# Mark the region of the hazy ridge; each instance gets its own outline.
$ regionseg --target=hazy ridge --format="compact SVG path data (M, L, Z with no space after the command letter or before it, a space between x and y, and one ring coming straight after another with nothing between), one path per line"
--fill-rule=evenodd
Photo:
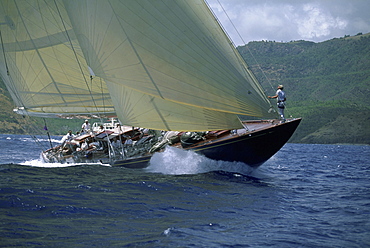
M304 41L295 41L284 43L270 41L250 42L246 46L238 47L240 52L265 89L268 95L274 94L277 84L283 84L288 97L287 113L295 117L303 117L303 121L290 142L315 143L347 143L370 144L370 34L357 34L359 35L333 39L319 43Z

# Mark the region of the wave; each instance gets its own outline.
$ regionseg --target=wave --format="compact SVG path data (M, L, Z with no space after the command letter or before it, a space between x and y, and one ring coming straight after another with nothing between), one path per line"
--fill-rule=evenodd
M254 170L253 168L243 163L239 162L234 162L218 161L207 158L204 156L196 153L192 151L188 151L177 148L171 147L167 147L164 152L154 154L150 161L150 165L145 169L149 172L167 174L173 175L194 174L205 173L215 171L223 171L239 173L245 175L250 175Z
M51 168L71 167L74 166L86 165L86 163L46 163L44 162L40 159L36 159L34 160L26 161L22 163L19 163L22 165L34 167ZM89 163L89 165L95 165L110 166L109 164L97 163Z
M26 142L34 142L36 139L39 142L49 142L51 141L53 143L62 143L62 138L51 138L50 140L47 138L42 137L38 137L34 138L29 136L27 137L18 136L10 137L12 136L8 136L4 139L9 140L19 141Z

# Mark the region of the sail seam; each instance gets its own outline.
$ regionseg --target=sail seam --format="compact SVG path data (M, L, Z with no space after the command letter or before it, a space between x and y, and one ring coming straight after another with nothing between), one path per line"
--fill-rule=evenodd
M119 25L121 26L122 30L125 34L130 45L137 57L139 61L146 73L150 79L150 80L156 89L159 95L162 99L165 99L162 94L154 80L151 75L149 71L142 60L142 59L134 45L126 31L126 30L120 21L118 21ZM118 14L117 16L116 11L110 3L111 8L113 12L117 19L118 19Z
M66 101L63 96L58 87L57 86L56 82L50 71L46 65L46 64L42 56L41 55L39 50L31 37L32 37L26 25L24 25L24 27L27 33L28 37L30 37L30 40L35 49L35 51L39 58L43 66L44 66L45 70L51 79L55 86L56 90L60 93L62 99L66 104ZM22 20L23 23L26 23L20 12L19 8L16 2L14 2L17 9L17 11L19 15Z
M98 116L102 122L102 118L98 109L95 99L92 94L92 92L86 79L86 77L83 71L81 64L74 47L69 34L66 27L65 23L60 12L60 10L55 0L54 1L55 5L62 23L63 27L64 28L69 42L76 59L78 65L85 82L87 88L89 92L95 108L96 108ZM92 75L90 78L92 83L93 78Z

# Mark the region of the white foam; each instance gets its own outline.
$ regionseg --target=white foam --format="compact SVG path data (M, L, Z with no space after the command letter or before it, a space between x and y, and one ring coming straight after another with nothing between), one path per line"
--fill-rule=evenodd
M38 138L28 137L6 137L7 140L18 140L24 142L34 142L35 140L35 139L39 142L47 142L49 143L50 141L54 143L62 143L62 141L61 139L51 138L51 139L39 137Z
M19 164L29 166L35 167L52 168L70 167L73 166L83 165L87 163L46 163L39 159L35 159L37 160L32 160L24 162ZM109 164L95 163L89 163L89 165L95 165L110 166Z
M168 228L162 233L166 236L169 236L171 232L173 229L174 228Z
M229 162L212 160L207 158L192 151L188 151L172 147L167 147L164 152L159 153L155 153L150 161L150 166L146 169L150 172L175 175L204 173L214 171L221 171L234 172L246 175L249 175L254 169L250 167L243 163L239 162Z

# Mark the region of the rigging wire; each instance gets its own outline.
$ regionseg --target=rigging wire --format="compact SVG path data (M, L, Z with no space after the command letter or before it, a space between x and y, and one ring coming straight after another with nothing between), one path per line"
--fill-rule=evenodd
M240 65L244 68L244 72L246 77L251 78L254 84L254 87L257 87L257 92L262 95L261 96L262 98L265 94L265 93L264 89L258 84L258 81L255 76L253 72L249 68L244 59L236 48L235 44L226 30L220 21L217 17L215 13L207 2L205 1L215 20L218 24L227 38L229 43L233 49L234 54L236 55L239 60ZM227 17L228 17L228 15L226 11L219 2L219 3ZM230 21L234 27L236 30L236 28L229 18Z
M7 61L6 57L5 52L4 44L2 36L1 29L0 30L0 36L2 49L4 58L4 60L6 68L7 75L9 76L9 70Z
M106 109L105 100L103 88L103 82L101 76L100 79L100 85L102 98L103 110L103 114L106 115Z
M24 125L20 125L21 129L34 140L35 143L39 146L41 150L44 150L44 145L40 140L40 139L36 137L36 135L30 133L30 129L34 129L34 133L38 133L40 131L35 124L35 120L31 118L28 112L29 111L24 111L22 115L23 119L24 118L28 117L28 120L26 122L30 128L25 128ZM17 93L15 89L16 88L14 82L12 78L9 70L8 61L6 56L4 43L3 38L3 36L0 29L0 38L3 55L4 57L4 61L8 78L8 82L12 84L12 88L7 86L7 88L11 93L14 97L16 97L18 102L23 106L24 106L23 100L22 99ZM50 141L50 137L49 135L49 139Z
M109 155L109 159L110 157L111 159L116 156L111 140L109 139L109 135L106 129L104 129L104 132L107 138L108 147L109 147L108 151ZM103 83L101 77L100 79L102 95L103 96L103 86L102 88ZM90 80L92 86L93 83L93 77L94 76L90 75ZM105 115L105 111L104 96L103 98L102 96L103 102L104 110L103 114ZM100 121L103 122L102 117L100 116L100 112L98 112L99 117L100 117ZM120 138L121 140L121 135Z
M100 113L98 110L98 108L96 102L94 98L90 87L88 82L87 82L85 74L82 68L82 66L80 61L78 58L77 53L73 44L66 26L64 20L62 16L59 8L58 5L55 0L54 1L55 5L60 18L67 37L73 52L75 56L75 58L80 70L85 82L87 88L89 92L95 108L97 110L97 114L99 117L100 121L103 121ZM91 83L93 78L92 75L90 75Z
M222 9L232 26L236 32L238 36L247 49L251 56L266 79L272 89L274 89L273 85L272 85L271 81L262 68L255 57L252 52L249 48L238 30L228 14L221 3L220 0L217 0L218 3Z
M83 71L81 63L79 59L78 58L77 53L71 39L66 27L65 23L63 19L56 1L54 1L57 10L62 23L63 27L64 28L69 42L73 52L75 56L76 61L78 64L80 70L85 82L87 88L89 92L98 116L101 122L103 122L103 118L97 106L96 102L94 98L91 90L93 83L93 75L90 75L90 79L91 87L90 87L85 75L84 71ZM109 135L106 131L105 133L107 136L107 141L109 145L110 149L109 150L109 156L111 159L114 155L115 157L114 150L115 149L112 149L112 145L110 140L108 137ZM112 150L112 154L111 151L111 149Z
M218 3L222 9L232 26L236 32L238 36L244 45L246 47L252 58L255 62L257 66L262 73L265 78L269 84L269 85L274 91L275 87L272 84L272 83L270 79L262 68L260 64L255 57L249 47L244 40L240 33L236 27L228 14L221 3L220 0L217 0ZM285 109L287 110L287 108L285 105ZM224 30L225 32L227 31L225 30Z

